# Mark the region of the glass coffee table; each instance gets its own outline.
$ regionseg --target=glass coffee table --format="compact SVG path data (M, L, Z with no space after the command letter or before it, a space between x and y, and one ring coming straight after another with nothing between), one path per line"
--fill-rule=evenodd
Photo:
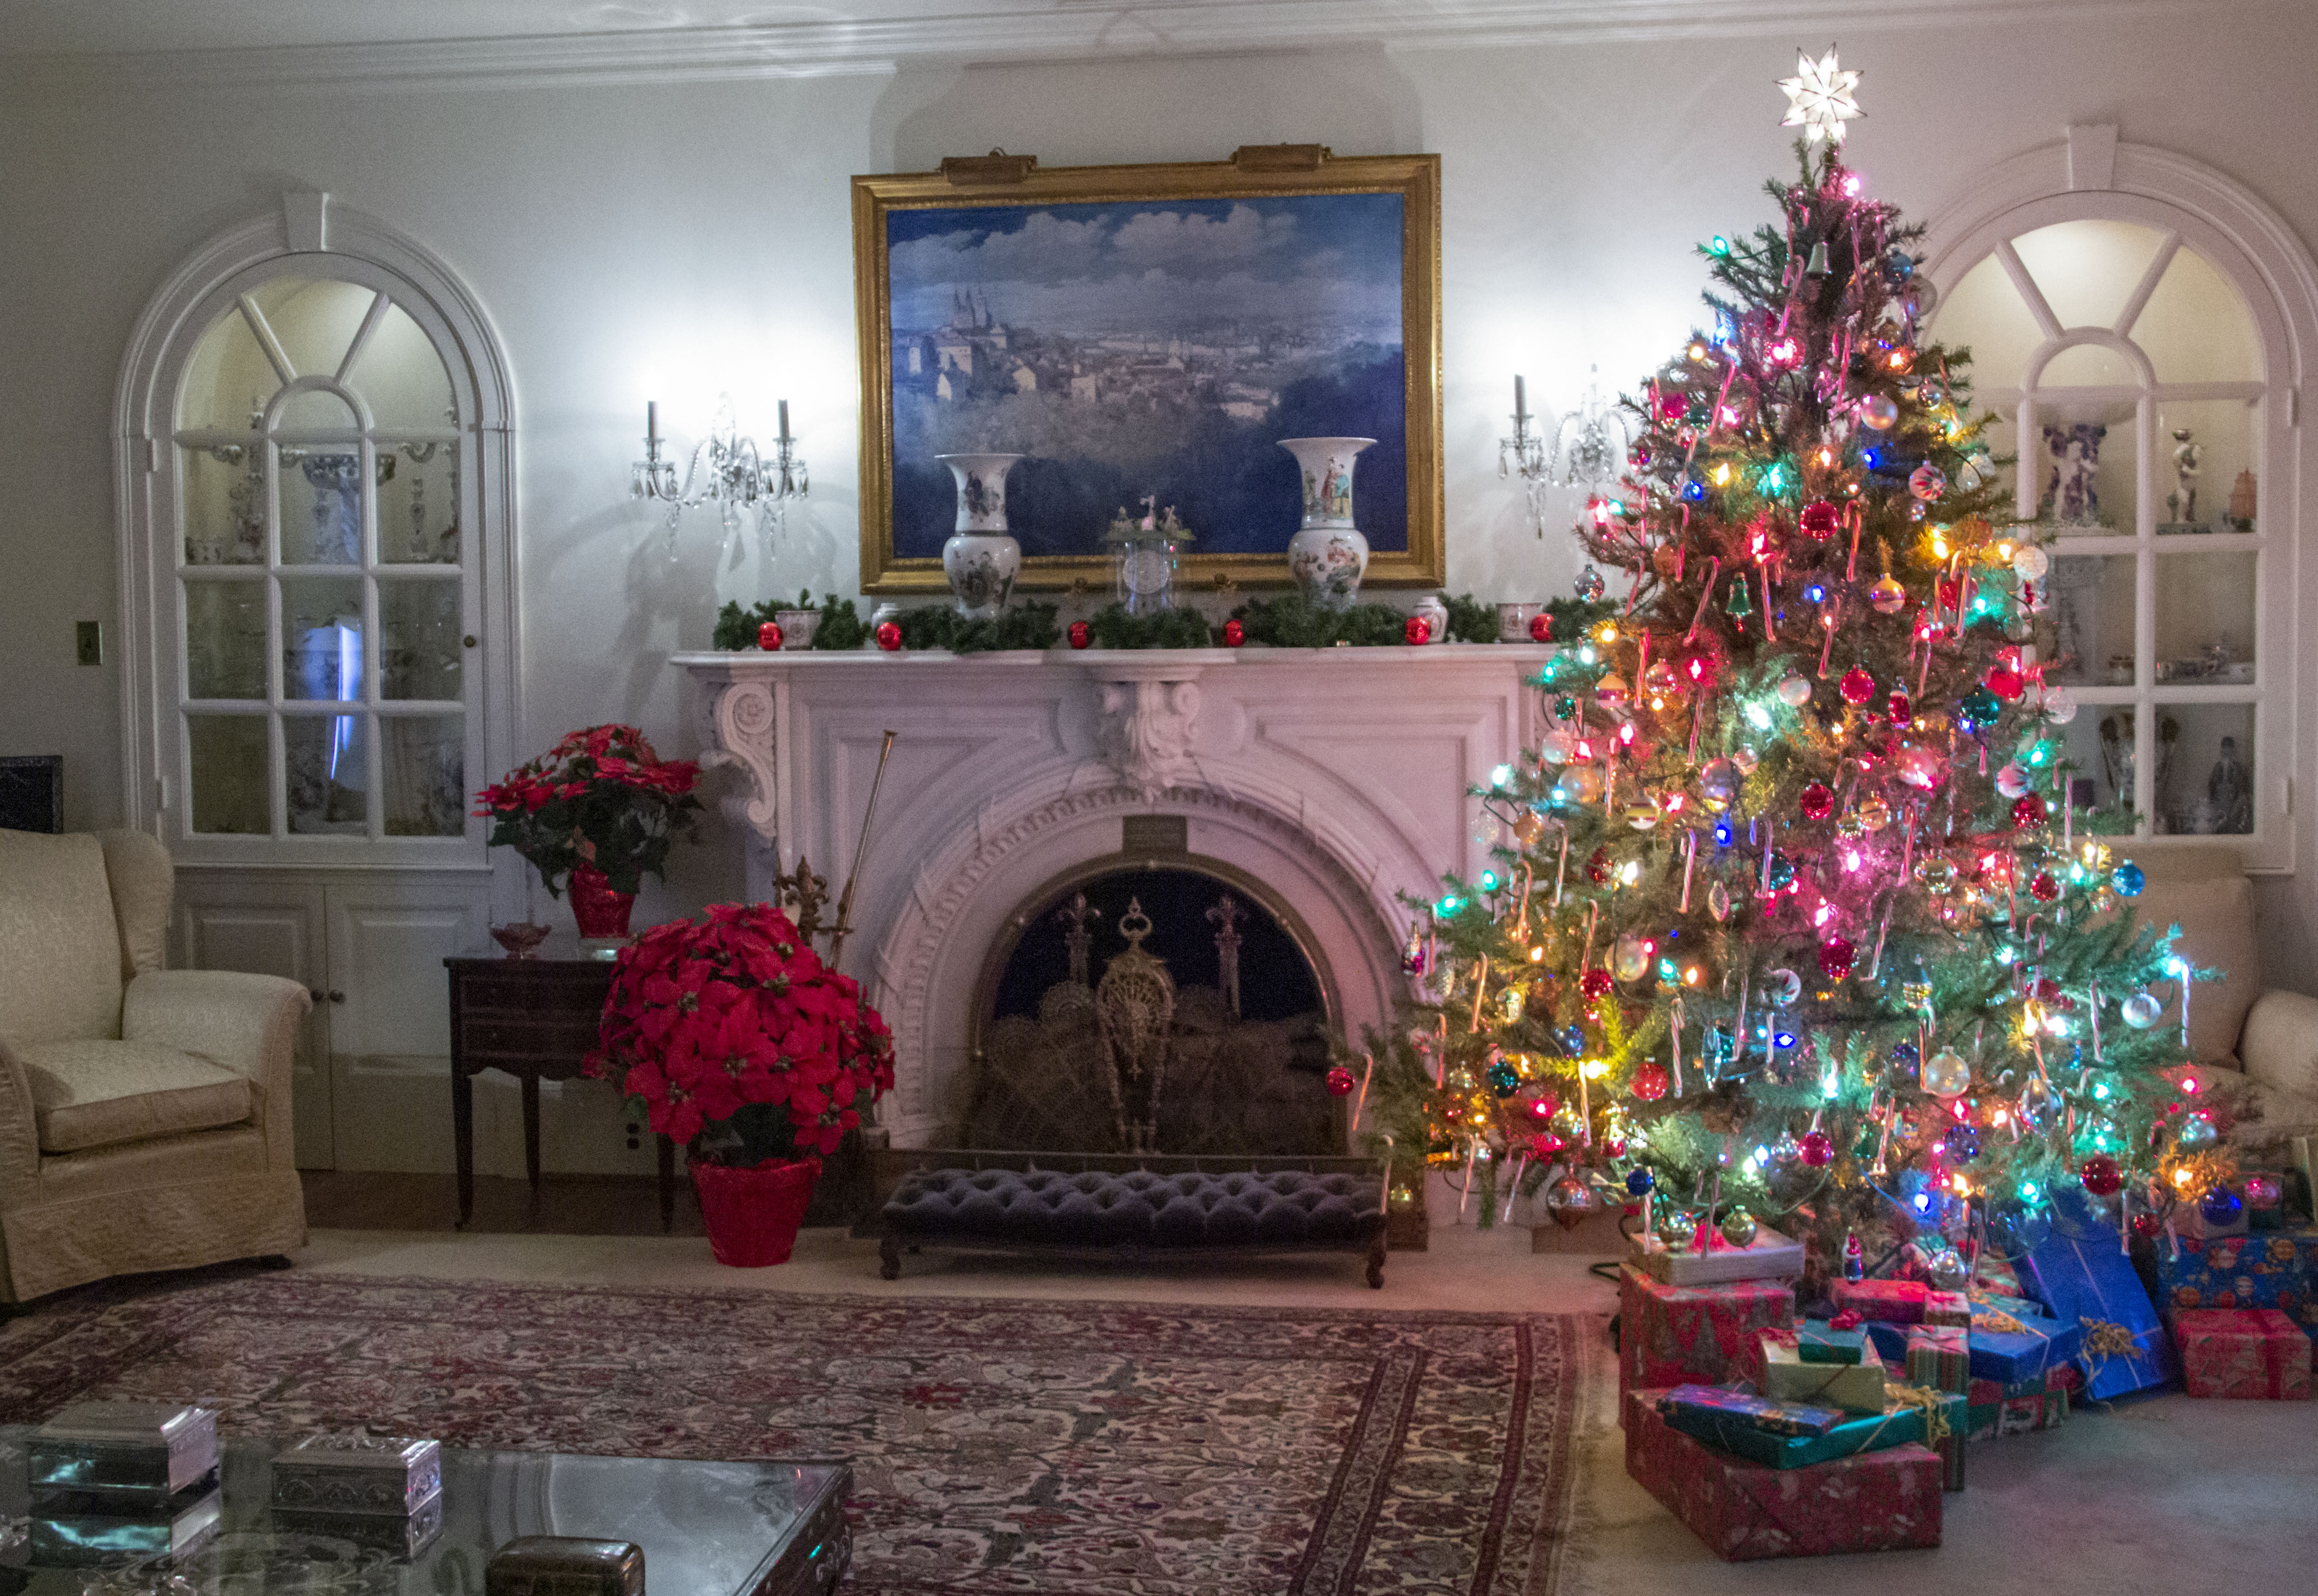
M0 1426L0 1596L104 1596L150 1592L158 1596L480 1596L490 1551L518 1536L561 1536L632 1541L644 1549L646 1590L660 1596L818 1596L839 1587L850 1558L850 1536L842 1511L852 1473L844 1463L726 1462L596 1457L536 1452L442 1449L443 1488L434 1508L410 1521L283 1512L270 1508L272 1457L290 1442L227 1440L216 1493L196 1491L178 1499L174 1523L132 1514L33 1511L27 1482L27 1426Z

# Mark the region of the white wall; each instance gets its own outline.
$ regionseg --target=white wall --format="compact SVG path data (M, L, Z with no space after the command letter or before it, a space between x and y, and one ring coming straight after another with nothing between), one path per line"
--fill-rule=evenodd
M1449 587L1498 598L1563 592L1576 562L1565 539L1532 539L1494 462L1514 371L1553 403L1577 397L1594 362L1613 389L1658 363L1690 326L1703 277L1691 246L1767 217L1761 181L1790 166L1773 79L1792 69L1792 41L1778 34L1456 50L1393 49L957 67L793 80L516 88L62 88L18 95L0 121L0 752L65 752L68 824L105 825L120 819L118 642L103 669L73 667L72 621L116 614L109 414L129 326L170 267L205 237L297 188L321 188L421 239L462 273L494 317L517 378L526 746L587 722L632 718L681 747L669 649L704 645L718 603L857 580L855 368L848 178L1003 147L1050 165L1222 157L1240 143L1322 140L1345 155L1424 149L1442 156ZM2318 9L2284 4L2213 7L2192 18L2127 6L2064 22L1845 24L1844 61L1867 71L1853 157L1875 188L1925 218L1967 190L1976 171L2084 121L2116 121L2125 139L2184 152L2238 178L2318 238L2318 164L2308 159L2310 85L2318 76ZM773 398L786 396L813 471L814 496L767 560L750 538L722 558L712 518L689 520L678 565L664 560L656 522L626 496L647 395L678 435L696 435L721 387L734 391L744 426L769 432ZM2291 883L2265 890L2278 979L2313 987L2311 891ZM669 906L714 894L735 856L721 842L680 856ZM2297 756L2305 833L2318 805L2305 734Z

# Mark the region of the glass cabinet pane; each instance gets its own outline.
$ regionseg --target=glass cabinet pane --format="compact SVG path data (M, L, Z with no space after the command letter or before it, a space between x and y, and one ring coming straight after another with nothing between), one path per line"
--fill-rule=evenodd
M384 829L389 836L457 837L464 833L468 804L464 768L464 720L459 715L382 716L379 726L384 771Z
M380 563L459 563L459 484L456 444L448 443L381 444L378 518Z
M264 699L266 695L266 629L267 587L262 579L188 582L185 588L186 694L195 699Z
M193 829L198 832L265 836L272 830L268 796L271 782L267 744L268 721L262 715L192 715L186 719Z
M367 826L368 753L363 716L350 715L291 715L283 720L289 830L297 834L363 833Z
M2129 718L2132 711L2118 706L2095 705L2080 707L2076 716L2060 731L2065 758L2071 766L2071 792L2080 807L2105 808L2122 801L2129 805L2133 795L2129 776L2120 788L2116 778L2125 774L2118 759L2106 755L2102 719L2120 713ZM2123 729L2112 726L2110 734L2113 739Z
M448 371L422 329L400 306L389 306L349 371L346 381L362 394L372 413L373 424L382 428L434 431L455 425L456 417Z
M2253 704L2174 704L2159 705L2161 748L2155 820L2156 829L2171 834L2244 834L2253 830L2255 715Z
M2132 337L2152 359L2158 382L2260 381L2263 376L2257 328L2242 296L2207 261L2185 246L2178 250L2131 331Z
M2089 721L2094 733L2090 759L2085 762L2085 771L2097 776L2101 803L2134 803L2138 759L2138 713L2133 705L2104 705L2084 710L2071 727L2072 735L2082 723ZM2071 754L2080 747L2080 736L2071 736Z
M403 579L381 578L378 588L382 699L455 701L463 698L461 588L456 581L433 578L407 578Z
M2044 332L1999 259L1992 254L1972 267L1937 305L1933 322L1933 335L1945 345L1970 350L1972 359L1970 372L1975 396L1982 406L2004 405L2008 415L2008 395L2021 388L2026 359L2044 341Z
M2060 686L2131 686L2134 679L2136 559L2129 555L2054 557L2048 574L2049 605L2036 622L2039 657L2047 661L2046 681Z
M2132 534L2135 530L2136 452L2133 406L2075 407L2040 399L2035 408L2039 442L2033 452L2039 475L2039 516L2056 522L2061 536Z
M189 565L263 563L265 557L262 451L253 436L252 445L220 448L215 453L201 446L180 450L184 561Z
M2164 233L2141 225L2114 220L2083 219L2050 225L2019 236L2012 241L2014 249L2063 329L2083 327L2113 327L2125 311L2164 240Z
M284 449L280 470L282 563L288 565L359 564L362 559L362 487L359 453L354 451Z
M2044 366L2038 378L2038 388L2059 390L2087 387L2134 388L2140 387L2139 372L2128 358L2113 345L2098 343L2075 344L2059 352Z
M359 429L355 411L337 395L323 390L307 389L291 394L274 418L273 431L286 441L295 442L300 435L309 433L346 433Z
M357 700L362 696L364 638L361 580L356 578L284 578L282 581L283 649L283 697L292 700Z
M2240 400L2166 400L2159 402L2155 491L2159 501L2158 533L2169 534L2254 531L2257 507L2257 448L2260 406Z
M275 277L250 291L247 298L256 306L298 376L328 376L335 373L377 297L376 291L341 280Z
M2254 677L2257 552L2251 551L2189 555L2168 550L2157 564L2156 643L2155 680L2161 684L2252 684Z

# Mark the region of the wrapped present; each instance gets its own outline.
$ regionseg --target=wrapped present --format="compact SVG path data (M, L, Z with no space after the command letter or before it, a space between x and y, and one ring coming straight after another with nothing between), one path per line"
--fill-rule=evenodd
M1636 1234L1629 1248L1629 1260L1654 1279L1672 1286L1693 1286L1743 1279L1793 1279L1805 1272L1805 1253L1802 1244L1765 1227L1744 1248L1733 1247L1714 1229L1701 1227L1709 1245L1703 1252L1694 1247L1667 1248L1656 1235Z
M2003 1256L1984 1250L1973 1261L1967 1288L1980 1288L2012 1296L2020 1296L2024 1288L2012 1261Z
M1677 1287L1656 1281L1630 1264L1622 1268L1619 1351L1621 1392L1638 1387L1668 1387L1686 1383L1713 1385L1756 1377L1759 1368L1757 1333L1766 1328L1788 1329L1794 1323L1792 1287L1783 1280L1748 1280Z
M1862 1360L1856 1364L1809 1364L1802 1359L1795 1330L1774 1330L1759 1331L1762 1362L1761 1384L1765 1394L1781 1401L1841 1407L1850 1412L1881 1414L1887 1403L1885 1366L1870 1343L1862 1342Z
M2065 1421L2070 1411L2070 1392L2081 1385L2081 1376L2072 1366L2065 1365L2048 1370L2042 1380L2007 1384L1981 1378L1972 1378L1966 1386L1966 1439L1974 1441L2051 1429Z
M1939 1457L1919 1444L1910 1443L1798 1468L1781 1469L1720 1453L1675 1429L1655 1408L1659 1393L1639 1388L1624 1397L1627 1471L1722 1559L1737 1561L1936 1547L1941 1543L1942 1466Z
M1927 1295L1922 1324L1964 1329L1971 1324L1972 1305L1969 1297L1963 1292L1948 1292L1934 1290Z
M1672 1415L1692 1411L1744 1422L1769 1433L1790 1436L1822 1435L1847 1418L1842 1409L1783 1403L1748 1392L1728 1387L1686 1385L1676 1387L1659 1400L1659 1409Z
M2318 1229L2298 1228L2215 1241L2183 1237L2177 1251L2160 1242L2156 1249L2160 1305L2169 1316L2194 1308L2272 1308L2287 1314L2310 1336L2318 1337Z
M2065 1189L2054 1193L2051 1233L2029 1251L2024 1268L2031 1287L2054 1319L2079 1331L2079 1354L2090 1398L2107 1399L2165 1383L2173 1376L2173 1353L2151 1299L2117 1233L2082 1192ZM1976 1373L1981 1336L1975 1328L1973 1341Z
M1803 1363L1855 1365L1862 1361L1867 1340L1864 1330L1855 1326L1838 1326L1825 1321L1806 1319L1797 1331L1797 1349Z
M1855 1312L1864 1320L1906 1324L1921 1323L1929 1287L1920 1281L1868 1279L1837 1281L1833 1284L1833 1299L1837 1310Z
M1974 1314L1968 1334L1969 1365L1972 1376L2007 1384L2042 1379L2046 1370L2076 1358L2085 1332L2081 1327L2034 1313L2013 1314L1985 1305Z
M1903 1444L1927 1442L1927 1409L1923 1404L1888 1401L1882 1412L1873 1414L1848 1414L1824 1433L1814 1435L1775 1434L1754 1428L1743 1418L1660 1403L1660 1412L1671 1426L1721 1452L1781 1469L1801 1467ZM1944 1408L1941 1429L1946 1430Z
M1965 1394L1970 1379L1969 1331L1948 1326L1918 1326L1908 1331L1903 1364L1909 1384L1943 1392Z
M2191 1397L2308 1401L2312 1394L2312 1341L2293 1321L2276 1309L2192 1309L2178 1314L2175 1328L2186 1390Z

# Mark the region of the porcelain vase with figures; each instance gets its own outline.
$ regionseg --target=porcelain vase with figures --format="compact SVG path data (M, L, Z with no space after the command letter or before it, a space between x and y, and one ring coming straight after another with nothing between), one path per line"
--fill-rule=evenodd
M1308 601L1324 609L1343 609L1352 603L1370 559L1369 544L1355 526L1352 509L1352 475L1356 455L1377 440L1359 437L1310 437L1280 440L1278 444L1296 457L1300 479L1302 510L1301 525L1288 545L1291 575Z
M960 614L970 619L993 618L1002 611L1019 573L1021 557L1019 542L1010 534L1006 507L1006 477L1012 465L1024 456L1013 453L951 453L934 457L951 469L957 486L958 506L954 533L943 547L942 563Z

